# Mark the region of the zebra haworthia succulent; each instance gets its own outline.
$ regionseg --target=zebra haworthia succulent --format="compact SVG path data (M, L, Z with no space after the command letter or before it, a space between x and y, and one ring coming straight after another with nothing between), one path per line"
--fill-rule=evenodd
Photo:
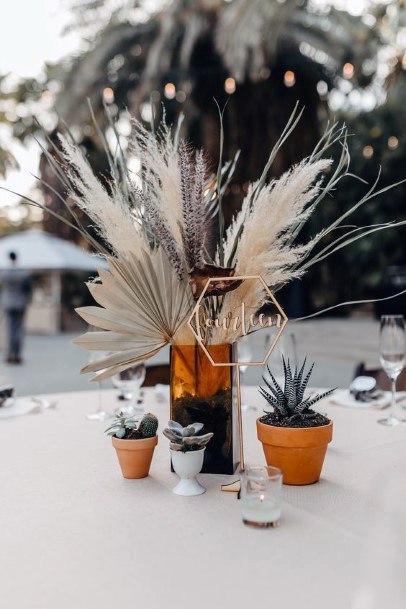
M332 393L336 389L331 389L319 394L312 394L307 397L304 396L308 383L314 367L314 362L306 374L305 372L306 362L306 357L300 368L296 367L293 374L289 359L287 363L283 357L283 364L285 381L283 390L267 366L270 381L264 376L262 377L266 387L260 387L259 391L273 409L272 411L264 411L265 413L261 420L264 423L286 427L290 426L297 427L310 427L328 424L330 419L314 411L311 407L319 401Z

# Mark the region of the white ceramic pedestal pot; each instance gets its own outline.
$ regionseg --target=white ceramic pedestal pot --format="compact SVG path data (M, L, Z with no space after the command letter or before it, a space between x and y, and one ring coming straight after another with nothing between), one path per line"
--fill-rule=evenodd
M180 480L173 490L173 493L184 496L193 496L202 494L207 490L202 486L200 485L196 478L197 474L202 470L205 447L199 450L184 452L170 449L173 467Z

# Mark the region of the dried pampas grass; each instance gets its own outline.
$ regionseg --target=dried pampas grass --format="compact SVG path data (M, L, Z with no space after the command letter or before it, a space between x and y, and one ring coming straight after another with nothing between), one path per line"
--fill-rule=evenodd
M178 138L165 123L161 124L157 132L147 131L139 121L133 120L133 136L129 144L129 152L139 159L141 166L140 180L142 184L142 189L147 192L155 208L159 210L176 242L181 243L181 228L183 223L182 212L181 185L181 176L178 158Z
M389 229L406 224L404 220L365 227L345 227L349 216L363 205L397 185L393 184L377 190L378 178L361 199L310 240L301 243L300 232L307 220L328 195L332 194L344 177L358 178L350 173L350 159L345 126L329 125L310 156L277 179L268 181L273 160L301 118L297 105L273 148L259 180L250 185L240 211L226 232L221 200L232 177L238 157L222 165L223 138L222 115L220 109L220 160L216 176L208 179L206 162L202 151L195 151L179 138L180 121L174 131L163 122L156 131L149 131L135 120L126 151L140 161L140 172L131 175L113 118L108 116L109 125L117 139L114 154L109 148L105 137L95 122L96 130L105 147L111 173L108 189L97 179L78 145L61 136L61 152L50 142L50 150L43 148L44 154L72 200L89 215L99 234L110 247L110 251L87 230L76 215L70 200L65 201L69 219L25 196L25 200L44 209L74 228L108 259L110 271L100 271L101 284L91 283L89 289L100 307L86 307L77 311L86 321L102 330L84 334L76 342L87 349L107 351L112 354L85 367L83 372L98 372L99 380L153 356L166 344L188 344L195 340L186 322L193 308L192 292L186 276L193 267L207 270L216 264L237 276L261 276L273 292L340 249L376 231ZM255 314L262 305L265 297L261 283L246 281L233 291L204 301L208 316L238 316L240 304L244 301L246 315ZM209 324L206 336L211 343L232 342L241 338L239 332L226 332ZM217 251L213 260L205 247L211 239L217 239ZM333 145L341 148L340 155L333 167L330 158ZM331 240L332 234L339 226L345 230ZM328 244L321 241L329 236Z
M260 275L271 289L301 276L302 272L296 265L312 246L312 242L302 245L292 245L292 237L299 224L306 220L313 208L312 204L320 191L320 182L316 181L320 174L331 166L331 160L319 160L314 162L306 159L276 180L264 185L258 192L254 206L250 207L252 190L248 192L240 212L226 234L225 254L230 255L237 238L236 255L236 276L251 276ZM234 315L243 301L248 315L256 312L264 298L264 291L259 281L246 281L239 288L225 296L220 313L225 316L229 313ZM213 340L221 343L224 339L224 331L218 329L214 332Z
M312 162L306 160L287 172L280 178L263 187L259 193L254 207L247 211L243 210L244 216L244 228L237 247L236 270L236 275L249 275L260 274L271 288L283 282L289 281L299 275L292 268L307 249L293 246L291 242L291 237L297 226L309 216L311 212L309 205L315 198L319 191L319 184L315 183L317 177L331 165L332 160L323 160Z
M125 255L128 251L139 252L145 245L144 233L136 223L130 207L114 179L110 181L111 194L109 194L98 178L94 174L92 169L78 146L70 142L63 136L59 136L62 149L62 154L66 164L66 173L69 178L71 186L68 195L94 222L99 235L109 243L115 255L119 257Z

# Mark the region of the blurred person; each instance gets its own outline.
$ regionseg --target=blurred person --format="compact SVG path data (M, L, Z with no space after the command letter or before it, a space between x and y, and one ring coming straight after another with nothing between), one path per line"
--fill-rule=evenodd
M23 362L21 356L24 333L24 321L26 309L30 298L32 286L29 272L18 268L17 254L14 252L9 252L10 268L0 273L0 285L2 288L0 296L0 307L4 313L6 321L8 338L8 347L6 361L11 364L19 364Z

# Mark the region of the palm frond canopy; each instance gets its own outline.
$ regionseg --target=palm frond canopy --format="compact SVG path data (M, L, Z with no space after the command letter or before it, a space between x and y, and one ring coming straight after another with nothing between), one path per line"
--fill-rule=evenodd
M163 8L141 23L134 23L132 1L104 27L88 50L74 61L66 76L65 87L72 95L60 95L58 101L59 114L70 124L83 124L86 117L78 111L88 96L95 108L100 107L100 94L104 87L112 87L117 104L129 106L134 112L148 98L154 88L160 90L163 82L172 81L189 96L203 80L223 82L225 77L232 76L238 81L258 83L269 78L269 71L284 65L287 57L291 66L314 71L316 76L330 82L346 62L351 61L355 68L355 77L366 83L361 68L364 61L374 56L377 42L368 26L359 18L331 7L327 11L316 11L310 4L291 0L281 3L264 0L236 0L227 4L222 0L176 0L163 4Z

